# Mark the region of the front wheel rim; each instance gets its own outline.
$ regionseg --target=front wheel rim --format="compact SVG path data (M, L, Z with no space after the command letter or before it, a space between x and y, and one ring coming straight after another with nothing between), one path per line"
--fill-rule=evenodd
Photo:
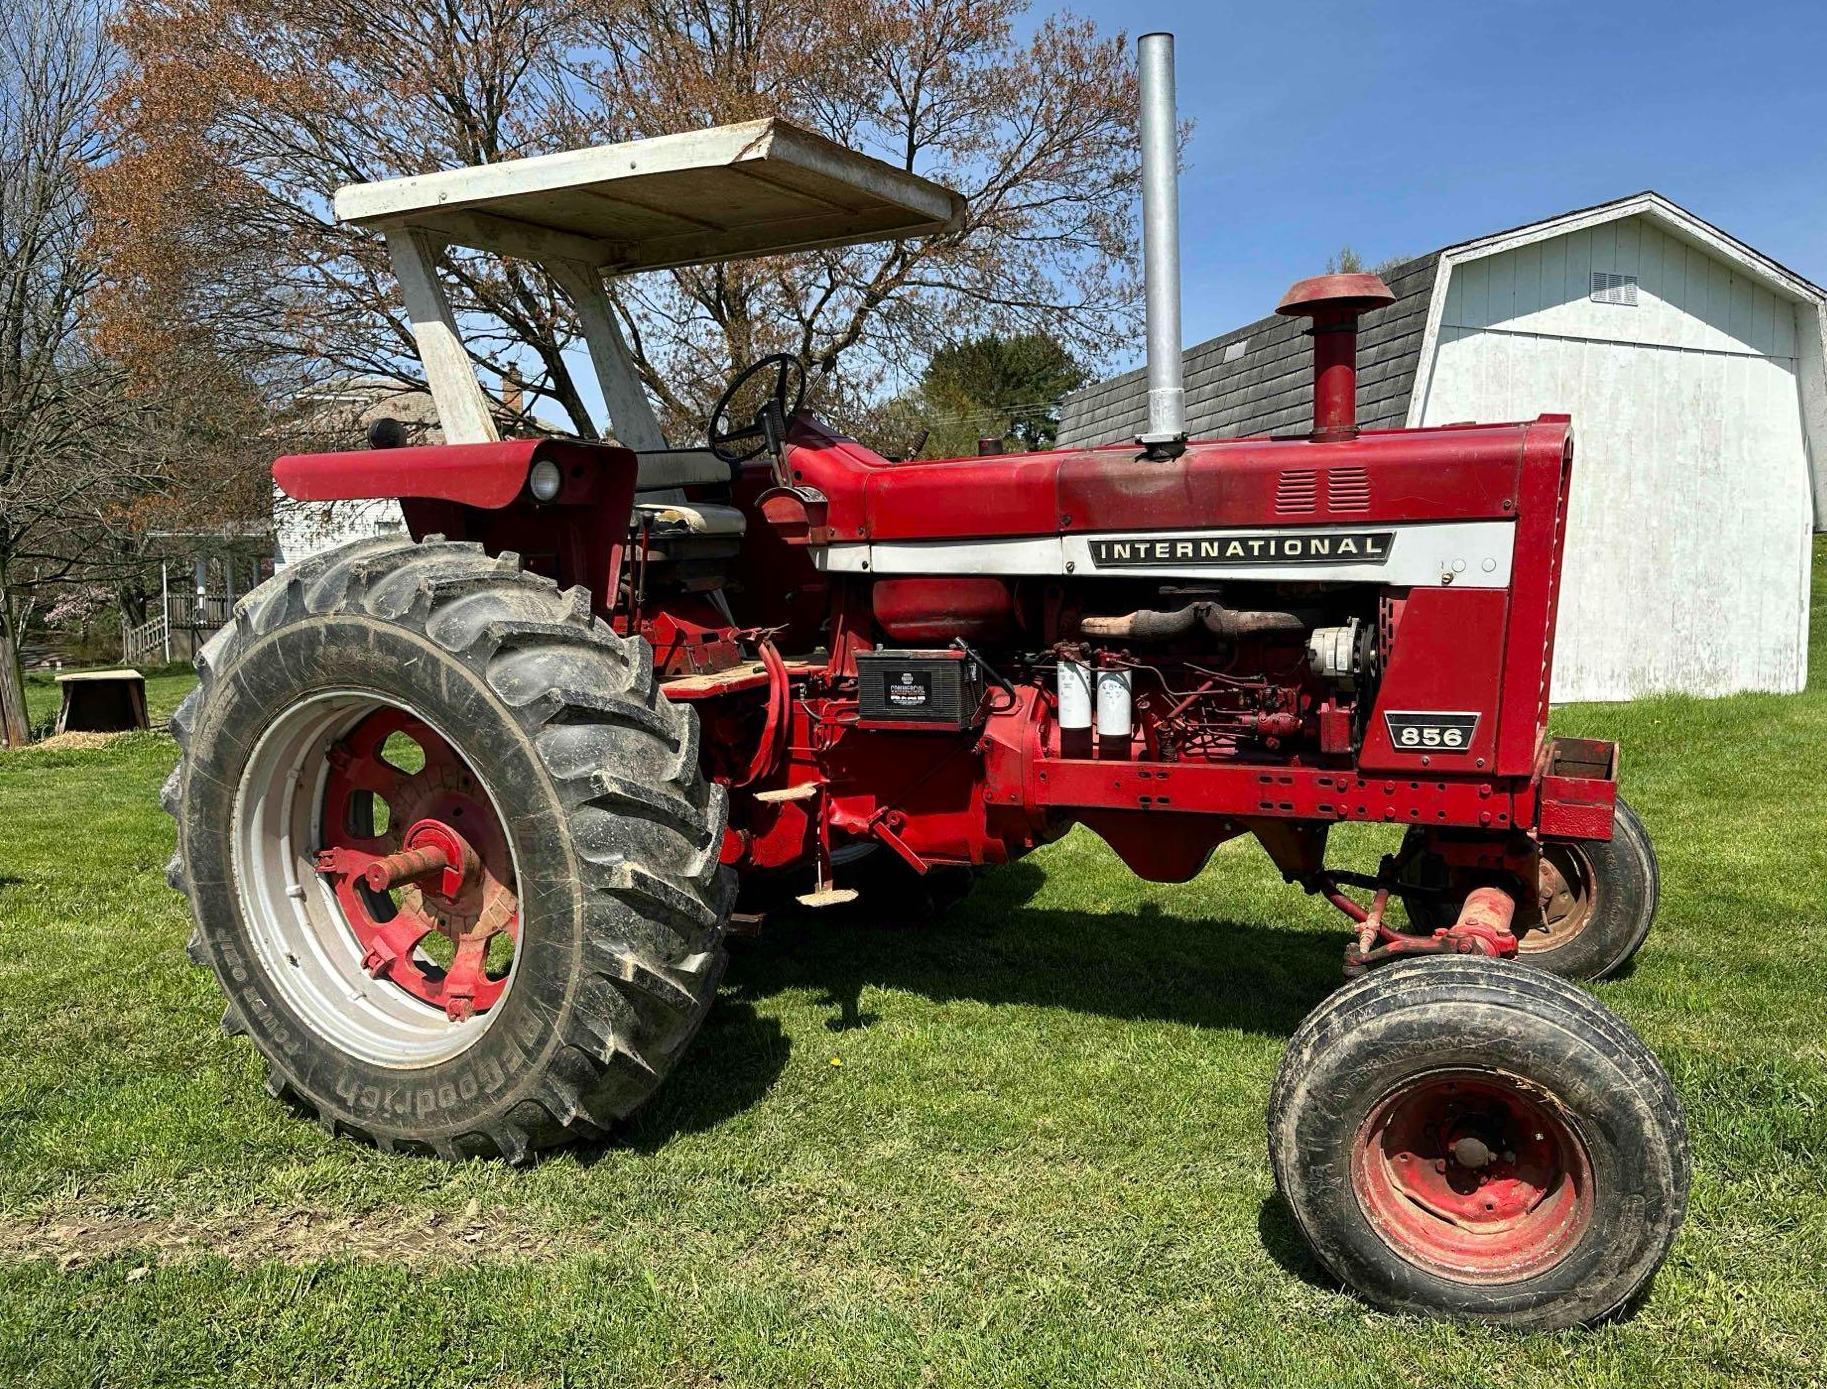
M370 692L340 689L303 700L276 716L249 757L236 794L231 840L234 880L249 938L268 979L311 1031L352 1056L384 1067L432 1066L472 1047L502 1010L519 958L518 872L502 814L491 793L440 728L403 703ZM396 733L416 744L423 764L416 769L390 764L382 750ZM436 849L452 872L433 869L400 879L400 872L425 865L425 849Z
M1551 843L1543 846L1538 862L1537 896L1540 909L1540 925L1518 933L1518 951L1528 953L1561 948L1583 933L1592 920L1597 906L1597 877L1588 853L1573 844Z
M1462 1282L1509 1283L1535 1276L1568 1256L1590 1224L1595 1200L1591 1157L1572 1117L1554 1097L1518 1078L1497 1072L1437 1072L1399 1084L1375 1105L1356 1136L1351 1177L1361 1207L1380 1238L1401 1257L1433 1273Z

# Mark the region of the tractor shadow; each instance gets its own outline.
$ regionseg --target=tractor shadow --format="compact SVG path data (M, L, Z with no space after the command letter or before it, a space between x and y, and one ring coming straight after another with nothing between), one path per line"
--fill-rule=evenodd
M1130 911L1062 910L1027 906L1046 878L1037 866L1016 862L985 877L970 898L937 918L909 927L886 924L858 912L779 912L770 916L762 937L735 951L726 983L736 1000L760 1000L788 990L817 989L834 1012L825 1025L838 1032L871 1026L878 1015L861 1007L865 991L873 988L909 992L939 1003L959 1001L1060 1008L1134 1021L1163 1021L1286 1038L1314 1005L1340 985L1343 933L1324 935L1173 914L1146 902Z
M880 1017L861 1002L871 988L909 993L934 1001L1053 1007L1135 1021L1162 1021L1286 1038L1313 1006L1339 985L1342 936L1174 914L1147 902L1131 910L1061 910L1028 905L1047 878L1034 864L1015 863L985 876L968 899L941 915L913 924L892 924L862 909L816 912L799 909L772 911L760 939L732 941L732 957L719 1000L677 1070L648 1102L606 1142L572 1151L586 1164L616 1150L655 1151L678 1136L713 1129L761 1100L786 1068L793 1040L755 1005L785 992L813 991L831 1012L824 1025L835 1033L870 1027ZM1283 1212L1286 1237L1275 1244L1301 1259L1305 1249Z
M776 1019L761 1016L752 1005L725 992L717 1001L677 1067L652 1098L604 1139L570 1150L575 1159L586 1167L616 1151L653 1153L678 1137L713 1129L760 1102L786 1068L792 1044Z
M1315 1288L1331 1292L1340 1292L1343 1286L1319 1262L1296 1224L1291 1210L1278 1192L1272 1192L1259 1206L1257 1225L1262 1248L1272 1261L1285 1273Z

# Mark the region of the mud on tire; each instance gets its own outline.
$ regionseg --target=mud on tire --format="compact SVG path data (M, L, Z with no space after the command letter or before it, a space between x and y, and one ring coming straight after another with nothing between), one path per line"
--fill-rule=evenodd
M1336 992L1311 1013L1292 1037L1271 1090L1268 1146L1278 1189L1320 1262L1341 1282L1382 1308L1546 1330L1588 1323L1620 1309L1645 1287L1669 1249L1685 1212L1690 1172L1688 1138L1667 1074L1625 1024L1580 989L1546 972L1476 957L1435 957L1386 966Z
M255 589L197 659L201 682L171 721L182 755L161 797L179 827L169 878L188 897L196 928L190 953L214 970L228 998L223 1028L246 1035L268 1063L268 1090L313 1112L326 1127L390 1149L525 1159L536 1150L599 1135L647 1098L676 1063L710 1006L725 962L723 934L735 884L717 858L727 813L724 792L701 777L695 715L659 694L645 643L620 638L591 616L587 594L520 571L517 558L435 539L362 541L296 567ZM345 1019L313 1003L285 973L302 949L277 963L260 912L268 894L241 860L255 859L297 899L316 893L308 843L262 843L242 822L259 796L278 792L244 783L264 738L306 709L342 707L337 702L405 708L448 741L492 801L513 858L519 930L505 992L431 1055L389 1057L380 1046L350 1042Z

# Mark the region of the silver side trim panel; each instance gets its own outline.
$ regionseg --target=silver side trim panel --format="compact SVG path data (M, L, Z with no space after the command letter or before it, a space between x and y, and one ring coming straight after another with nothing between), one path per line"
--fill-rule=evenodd
M1405 587L1450 584L1474 588L1504 588L1510 583L1515 523L1506 521L1478 521L1111 533L1028 538L831 544L811 550L816 564L829 572L943 575L956 574L1168 578L1220 581L1370 582Z
M1062 537L924 542L838 543L812 550L815 563L831 572L869 572L938 575L1004 574L1009 575L1040 575L1065 573Z

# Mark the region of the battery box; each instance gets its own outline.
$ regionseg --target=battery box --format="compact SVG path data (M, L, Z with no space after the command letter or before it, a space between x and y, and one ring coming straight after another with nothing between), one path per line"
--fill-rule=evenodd
M986 683L979 663L964 652L952 649L930 650L877 649L855 655L859 686L859 726L961 731L979 725Z

